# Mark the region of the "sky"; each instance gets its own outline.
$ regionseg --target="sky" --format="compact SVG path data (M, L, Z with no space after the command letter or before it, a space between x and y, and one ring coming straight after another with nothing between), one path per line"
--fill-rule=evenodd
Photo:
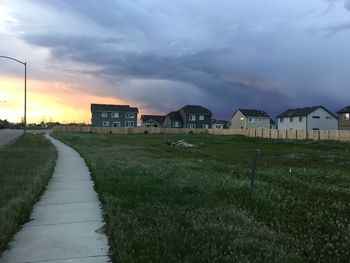
M90 103L125 104L138 107L141 114L164 114L188 104L201 105L211 109L216 118L228 120L235 108L263 109L273 117L289 108L317 105L323 105L334 112L350 104L350 0L171 0L102 0L0 0L0 55L11 56L28 63L28 121L90 122ZM18 122L23 115L23 66L10 60L0 59L0 118Z

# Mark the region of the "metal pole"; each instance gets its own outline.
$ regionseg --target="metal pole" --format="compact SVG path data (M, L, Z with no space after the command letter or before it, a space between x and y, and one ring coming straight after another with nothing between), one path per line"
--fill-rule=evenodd
M25 70L25 79L24 88L25 92L24 97L24 135L26 134L27 126L27 118L26 114L27 104L27 64L28 63L24 62Z
M24 74L25 75L24 78L25 78L24 83L24 88L25 92L24 97L24 126L23 131L24 129L24 134L26 134L27 124L26 116L27 98L27 63L8 56L4 56L0 55L0 58L4 58L7 59L12 60L21 64L24 65L25 69Z
M255 153L252 165L252 171L250 181L251 187L254 187L254 183L256 178L256 173L258 164L261 151L259 149L255 151Z

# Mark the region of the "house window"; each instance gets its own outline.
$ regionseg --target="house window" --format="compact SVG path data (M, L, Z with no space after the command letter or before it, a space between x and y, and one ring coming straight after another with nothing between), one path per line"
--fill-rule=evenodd
M314 131L318 131L320 129L318 128L313 128Z
M189 124L188 123L187 128L196 128L196 125L194 124Z
M299 117L299 122L303 122L303 117Z
M102 118L107 118L108 115L107 112L102 112Z
M199 120L202 121L204 120L204 115L199 115Z
M125 118L134 118L134 114L132 113L126 113L125 116Z
M326 116L327 121L328 120L332 119L332 117L330 116Z
M290 117L290 122L292 123L294 119L294 117Z
M181 125L179 121L174 121L173 124L174 129L175 128L179 128Z
M248 120L248 122L253 123L255 122L255 118L249 117Z
M112 112L111 115L112 118L119 118L119 113L117 112Z
M103 121L102 124L102 126L107 127L109 127L109 121Z
M320 116L312 116L313 119L320 119Z
M283 123L284 122L284 118L280 118L280 123Z
M125 123L125 127L134 127L134 121L126 121Z
M262 118L258 118L257 121L259 123L263 123L263 119Z
M113 127L120 127L120 122L113 122Z
M209 125L207 124L203 124L203 128L205 129L209 129Z
M196 115L189 115L189 120L192 121L196 121Z
M346 113L343 115L343 119L346 120L350 120L350 113Z

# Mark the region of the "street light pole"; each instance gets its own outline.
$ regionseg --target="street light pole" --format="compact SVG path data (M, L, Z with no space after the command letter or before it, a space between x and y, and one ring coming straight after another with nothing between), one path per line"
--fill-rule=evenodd
M27 63L16 59L11 57L5 56L0 55L0 59L1 58L12 60L23 65L24 65L24 100L24 134L26 134L27 130L27 118L26 114L27 104Z

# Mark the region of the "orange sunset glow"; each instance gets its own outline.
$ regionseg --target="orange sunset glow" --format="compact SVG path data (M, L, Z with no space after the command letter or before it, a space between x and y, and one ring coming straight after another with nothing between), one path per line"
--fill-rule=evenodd
M63 123L80 122L90 123L91 116L90 113L90 103L95 103L128 104L128 102L114 98L98 96L76 89L65 83L37 80L28 80L27 89L28 87L27 100L27 123L46 121L58 121ZM12 122L20 122L24 114L24 88L23 79L7 77L0 77L0 119L6 119Z

